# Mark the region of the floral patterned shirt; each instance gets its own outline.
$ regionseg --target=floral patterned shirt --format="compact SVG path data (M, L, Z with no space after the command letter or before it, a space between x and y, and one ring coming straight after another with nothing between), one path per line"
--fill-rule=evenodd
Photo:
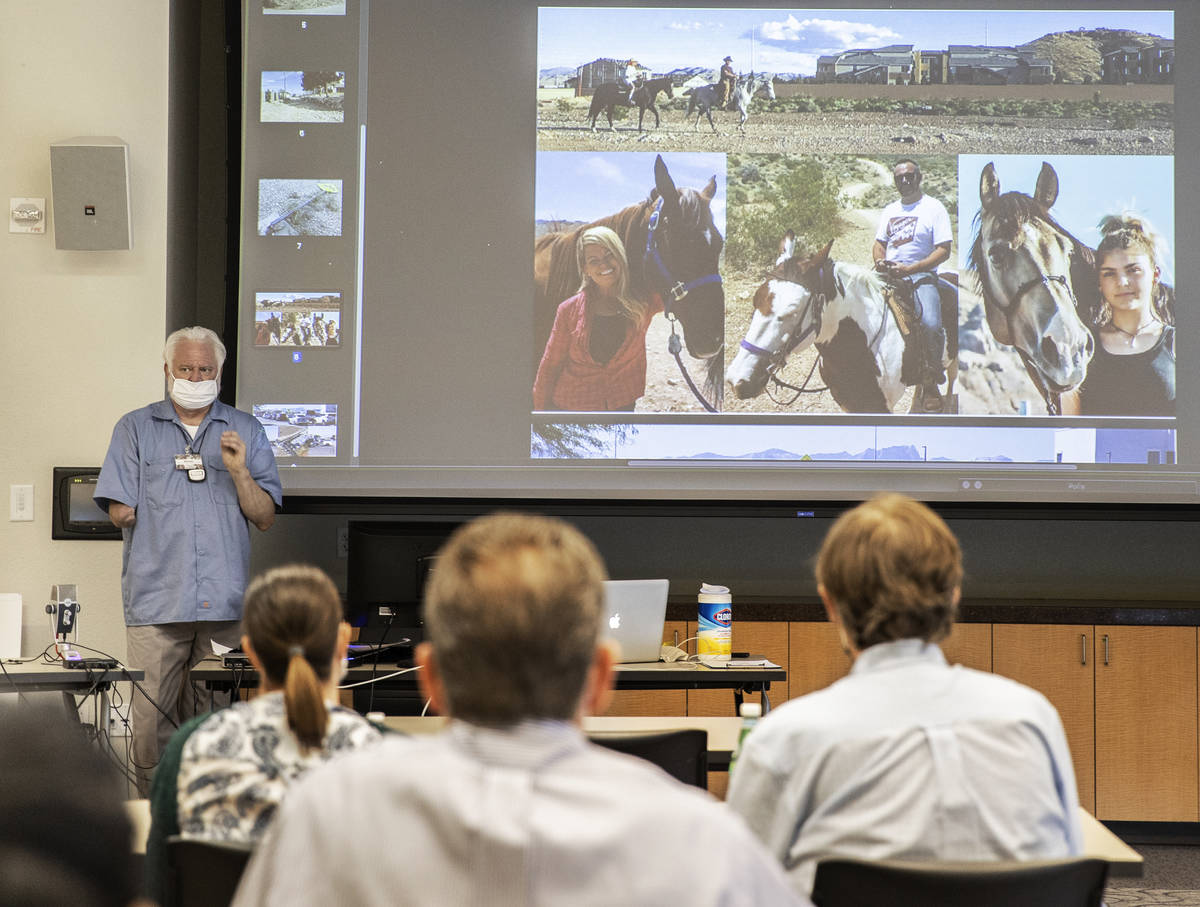
M380 739L380 732L355 711L339 706L329 705L329 722L322 747L305 753L287 725L282 692L272 692L217 712L197 727L183 746L177 783L178 819L181 836L216 840L252 843L260 839L290 785L311 767L325 761L337 752L357 748Z

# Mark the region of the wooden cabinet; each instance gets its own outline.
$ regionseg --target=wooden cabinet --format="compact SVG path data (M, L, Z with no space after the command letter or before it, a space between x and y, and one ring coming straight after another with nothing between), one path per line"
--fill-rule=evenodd
M1041 692L1055 706L1062 720L1073 762L1080 804L1090 812L1095 812L1095 681L1093 673L1093 628L1089 626L995 624L992 629L993 670Z
M848 654L844 651L838 634L833 624L827 621L814 622L794 622L789 625L789 645L790 655L789 678L789 698L794 698L828 686L848 673L852 663Z
M1094 639L1096 716L1096 816L1103 820L1166 821L1198 822L1197 729L1197 630L1190 627L1096 626Z
M953 627L949 636L941 643L941 647L948 662L990 673L993 669L992 638L992 625L987 623L957 623Z
M602 714L618 716L682 716L687 714L686 690L617 690L608 709ZM687 626L685 621L666 621L664 625L663 641L674 645L677 632L680 643L687 638L686 632Z
M789 671L789 651L788 624L784 622L758 621L735 621L733 625L733 651L764 656ZM736 715L733 690L690 690L687 694L687 715L692 716L725 716ZM789 682L780 683L774 682L768 693L772 705L782 704L788 697ZM697 631L697 623L688 621L689 636L694 636Z

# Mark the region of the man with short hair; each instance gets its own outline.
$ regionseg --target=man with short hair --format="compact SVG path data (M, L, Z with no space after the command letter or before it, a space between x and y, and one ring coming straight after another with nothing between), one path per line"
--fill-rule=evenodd
M937 413L943 411L943 403L938 386L945 378L942 362L947 339L943 328L937 268L949 258L953 238L949 215L940 201L922 192L922 174L918 164L909 158L897 162L893 170L894 181L901 198L884 207L873 247L874 268L892 280L908 282L922 324L921 365L922 402L926 412ZM945 330L957 330L957 325L948 325Z
M421 687L436 710L452 719L441 734L389 740L316 769L290 791L272 827L252 858L235 899L236 905L348 904L641 905L672 903L695 905L797 905L778 863L765 853L737 818L703 792L684 786L643 760L602 749L586 741L578 725L583 714L601 711L609 700L613 653L600 638L604 569L594 548L578 531L557 519L498 513L459 528L440 552L425 592L426 641L416 651Z
M144 689L132 696L133 756L141 796L148 796L151 774L174 728L197 712L198 693L187 680L188 669L211 651L211 639L231 648L239 645L242 598L249 568L249 523L264 531L272 525L282 497L274 456L261 424L254 417L216 400L226 349L217 335L205 327L188 327L169 335L163 353L168 398L126 414L116 425L93 498L123 532L122 596L127 632L127 662L145 671Z
M962 569L959 544L941 519L922 503L890 493L853 508L834 523L819 552L816 571L818 593L854 664L848 677L772 710L746 740L730 784L729 802L783 864L799 893L809 893L819 860L832 857L909 860L1025 860L1078 855L1082 845L1075 777L1064 732L1056 710L1042 695L1007 678L947 664L937 642L949 634L960 596Z

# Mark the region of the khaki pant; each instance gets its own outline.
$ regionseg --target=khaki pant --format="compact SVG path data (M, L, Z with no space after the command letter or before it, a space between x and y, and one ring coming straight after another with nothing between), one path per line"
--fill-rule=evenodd
M210 694L190 681L188 677L190 667L212 652L211 639L231 648L240 644L240 621L202 621L127 627L127 665L145 671L145 679L139 684L146 693L134 688L130 711L133 731L132 756L140 796L149 797L151 777L165 747L176 727L195 715L210 710ZM212 708L228 705L228 693L220 693L212 701Z

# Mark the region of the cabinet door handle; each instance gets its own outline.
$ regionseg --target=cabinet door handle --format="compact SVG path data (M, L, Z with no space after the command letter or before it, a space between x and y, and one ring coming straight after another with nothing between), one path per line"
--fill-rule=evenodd
M1104 634L1102 638L1104 646L1104 664L1105 666L1109 665L1109 634Z
M1081 665L1087 665L1087 638L1086 634L1081 634Z

